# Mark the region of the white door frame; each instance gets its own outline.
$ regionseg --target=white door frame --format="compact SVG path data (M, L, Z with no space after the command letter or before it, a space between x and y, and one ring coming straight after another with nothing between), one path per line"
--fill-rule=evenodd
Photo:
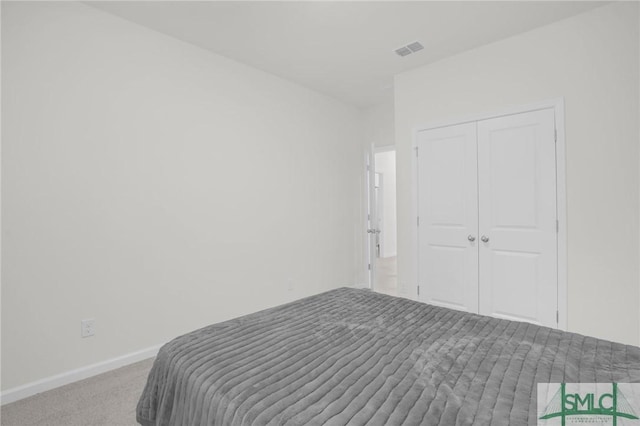
M480 113L458 118L429 123L415 127L413 131L412 153L411 157L412 189L411 193L412 205L415 220L411 220L413 244L415 248L414 259L415 275L419 281L418 232L418 204L417 163L416 154L418 133L422 131L494 118L545 109L554 109L556 136L556 196L557 216L559 229L557 242L558 246L558 284L557 303L559 315L558 320L558 329L567 330L568 305L567 300L567 238L566 169L564 98L560 97L529 104L509 107L492 113ZM418 281L415 285L417 293Z
M364 270L366 278L366 288L373 290L374 280L374 270L375 260L372 251L371 237L368 232L372 218L370 217L371 211L372 186L371 177L375 172L375 166L374 145L372 144L365 150L364 161L364 197L363 236L364 252L365 256L364 261Z

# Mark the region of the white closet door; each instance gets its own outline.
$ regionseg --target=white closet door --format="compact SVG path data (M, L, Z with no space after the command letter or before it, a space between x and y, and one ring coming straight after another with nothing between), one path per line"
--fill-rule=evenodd
M557 291L556 166L554 112L550 109L507 116L478 122L478 145L479 247L480 267L479 274L480 314L556 327Z
M478 312L478 268L477 237L478 215L477 192L477 157L476 124L472 123L419 132L417 140L418 152L418 193L419 225L418 229L419 253L419 299L430 304L472 312Z

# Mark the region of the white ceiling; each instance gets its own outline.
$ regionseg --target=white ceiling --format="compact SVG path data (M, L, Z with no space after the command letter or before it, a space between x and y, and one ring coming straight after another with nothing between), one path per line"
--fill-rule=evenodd
M298 2L244 1L93 1L88 4L113 14L238 61L277 75L349 103L363 107L375 104L389 98L394 74L419 66L568 17L598 6L603 3L575 1L485 2L405 1L302 1ZM426 49L403 58L392 51L417 39Z

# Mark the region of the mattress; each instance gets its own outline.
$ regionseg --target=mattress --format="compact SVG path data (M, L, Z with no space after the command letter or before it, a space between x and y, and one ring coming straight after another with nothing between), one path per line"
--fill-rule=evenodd
M534 325L466 313L358 289L341 288L263 311L210 326L179 337L163 346L156 359L137 407L137 421L143 425L488 425L517 425L536 424L536 384L551 382L640 382L640 348Z

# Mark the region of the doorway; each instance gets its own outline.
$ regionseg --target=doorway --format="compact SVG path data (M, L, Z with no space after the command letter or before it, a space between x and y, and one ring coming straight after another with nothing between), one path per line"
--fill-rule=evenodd
M367 231L369 246L368 254L369 286L374 291L395 296L398 296L397 279L397 233L396 210L396 154L394 146L372 148L368 175L369 183L368 198Z

